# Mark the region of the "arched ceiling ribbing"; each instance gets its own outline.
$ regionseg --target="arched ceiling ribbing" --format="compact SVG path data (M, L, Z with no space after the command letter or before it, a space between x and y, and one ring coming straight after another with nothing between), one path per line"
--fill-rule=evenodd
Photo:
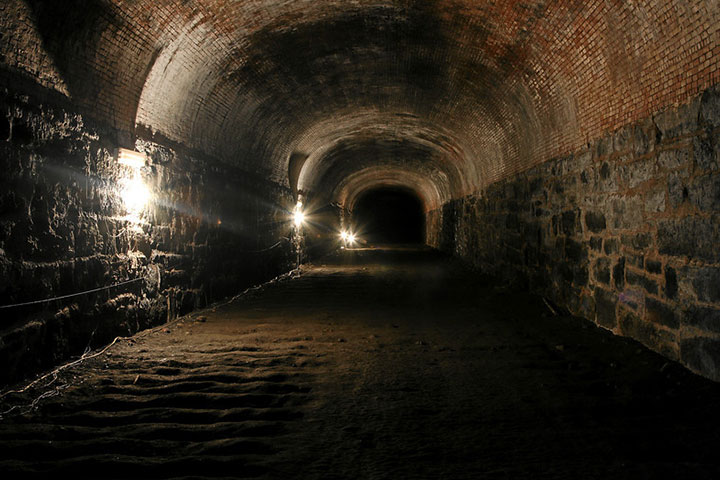
M294 154L308 157L299 180L303 189L354 195L346 189L362 190L381 181L408 185L411 178L422 178L426 204L464 195L555 155L575 149L604 133L686 99L720 80L715 59L720 53L720 5L714 1L623 2L614 0L441 0L429 2L394 1L254 0L67 0L62 2L11 0L0 20L10 35L2 50L5 68L22 70L63 93L96 116L124 131L149 131L287 185L289 160ZM12 32L35 31L35 45L24 36L20 47ZM28 68L39 63L46 66L42 72Z

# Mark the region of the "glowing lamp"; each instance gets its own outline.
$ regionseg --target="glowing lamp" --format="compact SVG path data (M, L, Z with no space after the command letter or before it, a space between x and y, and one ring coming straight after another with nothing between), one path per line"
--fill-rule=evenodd
M351 245L355 243L356 238L355 234L344 230L340 232L340 237L343 243L347 245Z
M301 211L296 211L294 214L294 223L296 227L300 227L303 224L304 220L304 215Z
M124 165L130 167L134 169L139 169L145 166L147 161L147 156L143 153L132 150L122 148L118 148L117 156L117 160L119 164Z
M301 227L305 219L305 215L302 211L302 202L298 201L295 207L293 214L293 221L295 225L297 228Z
M143 210L150 199L151 194L145 183L143 181L139 176L134 176L131 178L127 178L122 181L120 193L121 198L128 212L132 216L136 216Z

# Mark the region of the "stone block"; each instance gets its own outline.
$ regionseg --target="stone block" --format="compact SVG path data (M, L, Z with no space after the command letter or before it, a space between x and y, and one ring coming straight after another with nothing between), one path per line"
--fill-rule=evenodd
M567 175L572 172L574 165L574 160L572 155L570 155L565 157L559 158L554 161L552 166L551 173L555 176L563 176Z
M695 294L698 300L706 302L720 303L720 267L701 267L699 268L691 268L685 269L691 281Z
M599 233L606 229L606 219L604 214L600 212L592 211L588 211L585 215L585 222L587 227L591 232L595 233Z
M650 297L646 297L645 301L646 315L649 321L663 325L670 328L677 329L679 326L679 321L678 316L670 305Z
M573 266L573 276L572 280L573 284L577 287L584 287L588 285L589 277L589 272L587 266L583 264Z
M504 198L507 199L512 199L516 197L516 187L514 184L510 183L506 183L504 186L503 190Z
M589 242L591 250L599 252L601 251L603 243L603 241L602 237L600 237L594 236L596 237L591 237Z
M682 319L682 323L708 332L716 333L720 333L720 309L711 307L691 306L683 312Z
M572 161L572 171L576 173L586 168L591 165L592 161L592 151L584 149L574 154Z
M681 219L663 221L658 223L657 241L660 254L678 256L686 256L690 258L712 262L720 261L720 249L716 246L720 245L720 217L705 218L697 217L686 217Z
M585 318L591 319L595 314L596 310L595 299L593 295L585 293L581 293L580 300L579 310L579 314Z
M720 174L712 174L695 178L690 184L688 188L690 202L698 207L701 211L710 212L720 212Z
M646 260L645 263L645 268L649 273L656 274L661 274L662 272L662 264L660 261L652 260Z
M564 251L565 258L572 262L578 263L587 261L588 255L588 251L586 247L580 242L575 241L570 239L566 239Z
M610 223L613 228L618 229L625 229L638 228L642 223L643 202L640 196L631 196L629 197L617 197L611 200L611 211L612 219Z
M633 138L633 131L631 126L626 126L619 129L612 135L613 141L613 148L615 152L622 152L630 148L632 144Z
M660 213L665 211L666 207L666 194L664 190L659 190L655 191L650 191L645 193L645 211L649 213Z
M720 381L720 340L712 338L698 337L682 339L680 346L680 354L682 362L694 370L716 381Z
M653 243L653 237L651 233L647 232L643 232L635 234L627 235L622 235L621 240L622 244L627 247L630 247L636 250L644 250L650 247Z
M624 289L625 283L625 257L620 257L617 262L613 268L613 280L616 287L620 290Z
M536 197L542 194L545 181L545 179L541 177L534 177L529 180L529 193L532 197Z
M656 170L656 163L652 160L648 159L635 162L621 167L620 170L620 175L622 180L628 188L633 188L654 178Z
M689 193L684 176L676 172L669 175L668 178L668 196L669 202L672 208L676 208L682 204L689 196Z
M620 241L616 238L610 238L605 240L604 245L604 252L608 255L612 255L620 252Z
M716 171L720 169L720 134L707 133L693 138L693 152L695 163L698 168L707 171Z
M591 170L583 170L580 174L580 181L582 185L587 185L591 182L591 178L592 172Z
M610 273L611 262L609 258L602 257L597 260L595 264L594 275L596 280L604 284L609 285L611 278L611 271Z
M549 216L549 211L545 209L538 205L533 205L533 209L532 211L534 216L538 218L545 218Z
M678 283L676 270L669 266L665 266L665 296L669 299L673 299L677 296L678 290Z
M698 128L698 121L700 109L700 99L696 98L689 103L678 108L670 108L653 116L654 121L662 136L662 140L665 141L685 135L690 134Z
M617 191L619 187L617 177L609 162L603 162L598 171L593 177L595 180L595 188L601 192L610 192Z
M579 211L575 210L568 210L563 212L561 218L562 232L566 235L571 236L575 234L579 229L579 224L578 220L579 216Z
M660 131L651 119L649 119L642 123L634 126L632 130L633 140L633 152L638 155L643 155L652 150L659 141Z
M635 290L627 288L618 295L618 301L622 306L635 311L640 311L645 296L645 292L640 290Z
M563 262L561 263L556 263L553 267L553 274L555 279L561 284L572 284L574 277L574 270L572 264L567 262Z
M628 284L641 287L647 292L651 294L658 294L658 285L656 281L647 277L644 275L633 270L627 270L625 273L626 280Z
M678 359L677 344L676 337L673 331L665 330L650 322L642 319L635 314L630 312L624 312L619 319L619 325L621 333L637 340L649 347L674 360Z
M667 150L663 151L658 154L657 165L661 168L668 170L675 170L684 166L689 166L690 155L687 149L675 149L671 150Z
M644 255L627 254L625 258L626 258L626 265L634 267L640 269L644 269Z
M715 128L720 126L720 90L717 85L704 91L700 101L700 121L702 122L711 128Z
M610 329L616 328L617 324L616 311L617 297L613 292L599 288L595 288L596 323L601 326Z
M611 136L607 135L595 141L595 147L594 152L595 158L601 158L607 156L613 152L613 140Z

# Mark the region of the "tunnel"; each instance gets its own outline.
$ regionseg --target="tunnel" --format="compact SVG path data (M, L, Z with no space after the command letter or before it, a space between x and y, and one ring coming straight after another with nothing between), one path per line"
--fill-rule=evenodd
M416 244L420 245L425 243L425 222L423 205L413 192L400 189L380 188L364 192L357 200L352 213L351 229L358 237L371 244Z
M137 0L4 0L0 9L0 472L7 478L40 478L64 474L101 478L618 478L718 478L720 352L720 5L717 1L381 0Z

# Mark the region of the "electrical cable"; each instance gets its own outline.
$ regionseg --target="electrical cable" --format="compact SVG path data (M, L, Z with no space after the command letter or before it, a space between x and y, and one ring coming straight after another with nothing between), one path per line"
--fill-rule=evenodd
M134 279L121 282L108 286L88 290L76 293L45 299L32 301L13 304L0 306L0 309L5 309L26 306L51 302L57 300L64 299L96 292L110 289L121 286L140 281L145 279L145 277L140 277Z
M240 252L243 253L260 253L272 250L272 249L276 248L284 242L282 241L289 241L289 239L283 236L280 240L273 245L267 248L259 250L245 250Z

